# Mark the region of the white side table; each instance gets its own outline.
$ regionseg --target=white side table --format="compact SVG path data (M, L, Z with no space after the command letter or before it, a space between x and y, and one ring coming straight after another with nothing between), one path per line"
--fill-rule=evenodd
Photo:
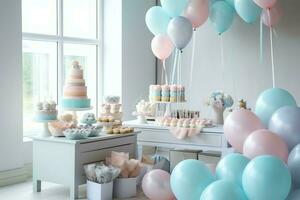
M53 136L45 137L33 137L33 188L35 192L41 192L41 182L44 181L60 184L70 187L70 199L76 199L78 196L78 186L86 183L86 180L83 169L83 165L86 164L105 160L105 158L111 154L111 151L124 152L130 153L130 157L135 157L136 147L136 136L137 132L125 135L102 135L98 137L81 140L69 140L65 138L51 137Z

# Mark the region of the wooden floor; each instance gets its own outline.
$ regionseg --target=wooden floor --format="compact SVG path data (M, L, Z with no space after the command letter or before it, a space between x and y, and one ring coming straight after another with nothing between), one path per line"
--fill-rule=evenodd
M33 193L32 188L32 181L22 183L18 184L4 187L0 187L0 199L3 200L69 200L69 192L68 188L59 185L48 183L46 183L42 184L42 192L40 193ZM86 191L84 187L80 188L80 199L86 199ZM128 200L147 200L147 199L142 193L135 198L127 199Z

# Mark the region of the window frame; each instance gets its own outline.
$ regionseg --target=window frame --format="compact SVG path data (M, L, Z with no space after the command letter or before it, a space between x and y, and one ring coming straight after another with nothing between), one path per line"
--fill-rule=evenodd
M37 33L22 32L22 41L27 40L31 41L54 42L57 44L57 81L56 85L57 89L57 99L55 99L58 104L61 98L63 93L64 77L65 77L64 70L64 43L74 44L89 45L95 45L96 47L96 102L92 105L96 107L96 116L98 116L100 112L100 105L101 105L104 88L104 80L103 73L104 75L103 58L103 37L104 33L103 28L103 0L96 0L96 38L92 39L76 37L72 37L64 36L63 25L64 27L64 0L56 0L56 21L57 25L56 30L56 35L43 34ZM24 134L30 130L23 130L23 136L26 137L31 134L26 135ZM34 135L34 130L32 131Z

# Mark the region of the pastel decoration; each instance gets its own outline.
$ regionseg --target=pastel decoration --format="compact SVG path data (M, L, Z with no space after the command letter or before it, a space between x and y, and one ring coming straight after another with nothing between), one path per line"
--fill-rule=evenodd
M280 7L281 6L277 6L279 5L277 4L272 7L273 8L268 9L264 9L262 13L262 21L265 25L269 27L273 27L277 25L279 22L283 14L282 15L282 11Z
M270 9L271 8L276 4L277 0L253 0L256 4L262 8L266 9Z
M188 4L189 0L161 0L161 4L164 9L169 15L169 16L173 17L180 16L186 8Z
M156 35L153 39L151 43L152 52L153 52L155 56L161 60L164 60L168 58L171 54L174 48L174 46L172 42L168 36L169 35L163 34L159 34L161 35Z
M216 1L212 6L210 14L210 19L214 27L218 34L221 34L229 29L233 22L234 16L234 10L227 2L223 1Z
M299 200L300 198L300 189L298 189L293 191L292 191L288 197L287 200Z
M244 155L251 159L261 155L271 155L276 156L285 162L287 162L288 157L289 153L288 148L284 140L274 133L268 130L262 129L263 130L258 130L249 135L245 141L243 151Z
M243 172L248 163L249 163L250 159L246 157L241 154L236 153L232 153L224 157L218 164L216 168L216 178L219 180L225 180L233 182L239 185L240 186L242 186L242 178Z
M270 121L269 125L269 129L280 136L280 137L284 139L287 144L290 151L298 144L300 143L300 108L298 107L289 106L285 106L277 110L273 115Z
M181 162L174 168L171 177L171 188L175 196L179 200L199 200L202 193L207 186L214 181L214 177L204 163L198 160L193 160L189 159Z
M181 50L187 46L191 39L193 34L193 28L191 23L187 18L180 16L173 18L170 22L168 26L168 34L172 41L174 45L177 49Z
M78 98L80 99L71 99L65 98L61 100L61 106L65 108L86 108L90 107L90 99L82 98L83 99Z
M203 192L201 196L200 200L248 200L242 188L235 183L227 180L218 180L218 181L211 183Z
M235 0L224 0L233 8L235 8Z
M266 127L268 127L269 123L270 120L273 114L280 108L284 106L297 106L296 102L293 96L286 90L279 88L273 88L265 90L261 93L256 103L255 110L256 115L258 116ZM275 132L277 131L272 131Z
M154 6L147 11L145 19L147 27L148 27L151 32L155 35L163 34L167 32L167 28L169 23L171 19L169 16L162 7L158 6Z
M171 189L170 184L170 174L165 171L158 169L148 172L144 177L142 183L142 188L144 193L149 199L154 200L174 200L174 196Z
M193 28L195 29L199 27L205 23L208 18L209 14L209 9L208 0L190 0L190 2L187 7L184 13L184 16L188 19L189 19L192 24Z
M286 199L288 195L291 188L291 176L289 171L287 167L284 162L280 159L274 156L265 155L261 156L255 158L249 162L244 171L243 176L243 187L248 199L263 200L282 200Z
M235 8L238 14L245 22L250 23L254 23L260 16L262 11L263 10L252 1L254 0L235 0Z
M290 171L292 176L293 184L294 184L296 188L300 188L300 172L299 168L300 164L300 144L298 144L298 145L294 147L290 154L288 158L288 167Z
M239 152L243 152L243 148L244 142L249 135L253 132L260 129L263 129L264 127L262 123L256 115L252 112L248 110L244 109L239 109L241 110L236 110L231 113L226 119L224 125L224 132L225 136L228 141L233 147L235 149Z

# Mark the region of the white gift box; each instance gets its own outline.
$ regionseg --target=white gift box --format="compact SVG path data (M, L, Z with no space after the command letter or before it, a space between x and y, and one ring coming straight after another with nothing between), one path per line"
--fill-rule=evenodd
M97 183L93 182L87 180L87 199L90 200L112 200L113 190L113 182L102 184Z
M113 190L113 194L114 198L121 198L119 199L125 198L129 198L133 197L137 195L137 178L117 178L119 179L115 179L114 184Z

